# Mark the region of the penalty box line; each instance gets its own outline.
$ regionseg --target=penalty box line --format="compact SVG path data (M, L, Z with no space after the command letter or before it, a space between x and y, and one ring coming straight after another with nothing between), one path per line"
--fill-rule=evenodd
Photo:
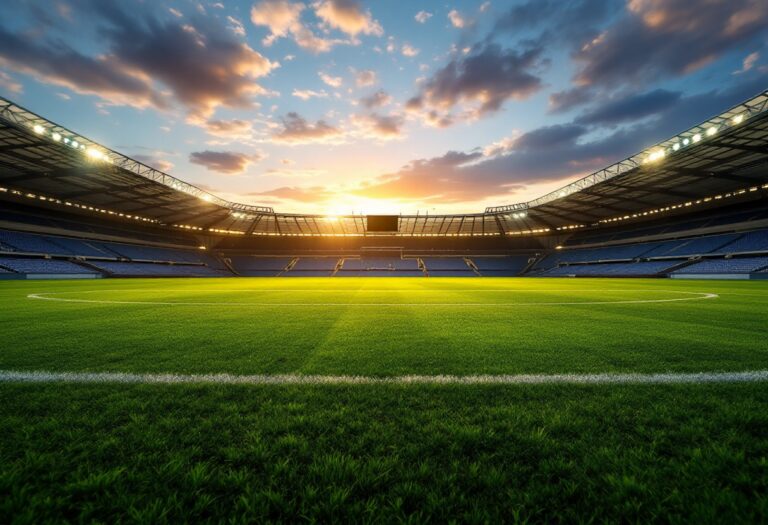
M548 384L602 385L683 384L742 383L768 382L768 370L761 370L734 372L664 373L608 373L586 374L528 374L504 375L409 375L386 377L351 375L331 375L271 374L251 375L211 374L170 374L103 372L69 372L0 370L0 383L63 383L86 384L154 384L283 385L525 385Z

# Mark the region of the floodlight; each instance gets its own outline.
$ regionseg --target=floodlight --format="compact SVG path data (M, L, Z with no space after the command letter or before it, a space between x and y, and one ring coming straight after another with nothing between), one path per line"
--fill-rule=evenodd
M71 146L74 148L78 148L79 147L79 143L75 140L72 140L71 142Z
M740 114L733 117L732 121L734 125L737 125L742 123L744 119L744 115L742 114Z
M687 138L686 138L684 139L683 140L683 146L687 146L690 142L691 141Z
M58 133L54 132L52 135L52 139L57 142L61 140L61 135Z
M713 126L707 129L706 134L708 136L714 136L717 132L717 128Z
M678 151L679 150L681 146L679 142L677 143L675 143L672 148L674 151Z
M700 141L701 139L701 135L697 133L692 138L693 143L696 143Z
M33 130L34 132L38 134L42 134L45 132L45 128L43 126L39 125L34 125Z
M89 148L86 152L89 157L95 160L99 160L103 158L104 154L100 151L96 149L92 148Z

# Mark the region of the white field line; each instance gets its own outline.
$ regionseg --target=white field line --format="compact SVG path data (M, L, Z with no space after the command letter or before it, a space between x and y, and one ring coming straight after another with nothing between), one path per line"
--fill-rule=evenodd
M111 304L120 305L151 305L174 306L244 306L267 307L292 307L375 306L381 306L394 307L398 306L411 307L438 306L442 307L467 306L481 307L528 306L592 305L625 304L662 303L719 298L718 294L713 293L654 290L659 293L683 294L688 297L661 299L633 300L598 301L554 302L521 302L499 303L464 303L460 302L444 303L431 303L427 302L413 303L330 302L302 303L268 302L206 302L184 301L130 301L64 298L52 296L73 292L56 292L29 294L28 299L75 303Z
M689 384L768 382L768 370L733 372L671 373L649 373L554 374L508 375L411 375L387 377L333 375L241 375L219 374L188 375L182 374L145 374L106 372L65 372L0 370L0 383L32 383L121 384L213 384L236 385L452 385L519 385L542 384L584 384L588 385L633 384Z

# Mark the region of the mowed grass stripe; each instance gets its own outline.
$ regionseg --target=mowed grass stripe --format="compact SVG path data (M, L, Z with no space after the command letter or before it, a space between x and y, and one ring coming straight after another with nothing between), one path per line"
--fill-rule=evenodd
M109 372L68 372L0 370L0 382L41 383L105 383L160 384L303 385L380 385L394 384L409 385L484 385L579 384L599 385L622 384L681 384L768 382L768 370L733 372L669 373L639 374L532 374L510 375L411 375L387 377L340 375L311 375L283 374L267 375L195 374L144 374Z

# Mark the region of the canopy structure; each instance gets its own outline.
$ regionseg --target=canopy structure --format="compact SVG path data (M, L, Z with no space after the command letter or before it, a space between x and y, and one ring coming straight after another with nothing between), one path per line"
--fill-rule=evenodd
M523 203L487 208L483 213L443 215L401 215L398 235L423 236L489 236L541 233L585 227L718 200L746 192L768 192L768 90L700 124L646 150L534 200ZM233 203L99 144L0 97L0 198L35 199L38 205L59 206L203 232L244 235L349 236L366 235L365 215L335 216L278 213L270 207Z

